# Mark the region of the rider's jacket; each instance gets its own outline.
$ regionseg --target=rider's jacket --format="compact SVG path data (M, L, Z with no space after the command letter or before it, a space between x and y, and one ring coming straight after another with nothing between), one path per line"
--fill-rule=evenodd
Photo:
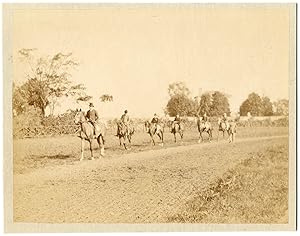
M121 117L121 122L125 124L128 124L129 122L129 116L127 114L123 114Z
M153 120L152 118L151 123L153 123L157 124L159 120L158 119L157 117L153 117Z
M94 110L88 110L86 115L86 119L87 117L90 121L95 122L97 120L98 120L99 117L97 111L93 109Z
M174 121L179 123L181 121L180 118L181 117L175 117Z

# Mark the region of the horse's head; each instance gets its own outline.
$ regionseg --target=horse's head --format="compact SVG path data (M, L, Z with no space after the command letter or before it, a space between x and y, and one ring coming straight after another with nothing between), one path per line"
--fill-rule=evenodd
M79 124L84 122L85 121L86 121L83 111L82 112L80 108L79 111L77 108L74 120L75 124Z

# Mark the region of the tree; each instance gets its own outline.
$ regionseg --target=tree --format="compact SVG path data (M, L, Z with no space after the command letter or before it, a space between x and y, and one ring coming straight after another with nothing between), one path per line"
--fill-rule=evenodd
M20 114L24 112L25 112L27 103L27 100L26 100L24 91L23 91L13 83L13 109L16 114Z
M166 105L166 110L169 116L175 116L178 114L181 116L191 116L195 115L195 103L193 100L186 96L182 94L179 94L172 96L168 102L167 107Z
M15 94L21 93L28 104L40 109L45 117L45 110L47 106L50 106L51 113L53 113L55 106L59 103L59 99L63 97L67 97L71 96L77 98L81 98L86 96L85 91L86 88L81 84L73 84L71 80L71 70L76 68L79 64L72 57L72 53L64 54L60 52L52 56L48 56L44 57L35 55L35 49L21 49L19 52L21 61L28 64L28 69L26 73L27 81L17 89L17 93Z
M187 97L189 97L191 93L189 89L186 86L184 82L174 82L176 83L169 84L168 91L170 97L172 97L176 95L183 95Z
M276 115L281 115L279 116L285 115L283 116L288 116L289 112L289 100L287 99L281 99L276 102L274 102L275 112Z
M211 97L210 93L205 93L201 95L199 106L197 110L197 115L203 115L205 112L207 115L211 115L210 114L212 103L212 95Z
M249 94L247 99L241 104L240 109L240 115L242 116L246 116L249 111L253 116L261 116L262 114L262 101L261 97L257 94L253 92L254 93Z
M101 102L112 102L113 100L113 96L108 94L103 94L100 98Z
M215 91L212 95L212 101L211 105L210 114L212 116L219 116L225 113L230 113L230 110L229 103L228 99L226 95L218 91Z
M264 96L263 98L262 96L261 112L262 115L265 116L272 116L273 114L273 107L272 103L268 97Z

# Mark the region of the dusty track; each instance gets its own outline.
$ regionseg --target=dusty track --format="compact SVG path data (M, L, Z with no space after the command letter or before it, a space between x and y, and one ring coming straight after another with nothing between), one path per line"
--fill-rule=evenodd
M116 158L82 162L74 165L62 166L56 166L37 170L27 174L14 174L14 220L18 222L38 222L59 223L63 222L74 223L78 222L109 223L154 223L165 222L168 216L174 214L185 201L196 191L203 189L210 183L240 162L248 158L255 152L288 139L286 135L280 136L240 139L234 145L223 142L207 144L180 146L123 155Z

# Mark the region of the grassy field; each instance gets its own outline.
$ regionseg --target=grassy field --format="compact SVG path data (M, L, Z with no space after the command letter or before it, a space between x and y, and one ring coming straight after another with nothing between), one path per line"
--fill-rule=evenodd
M19 139L14 140L14 158L13 162L14 168L14 173L24 173L47 166L64 165L71 165L79 161L80 153L80 138L73 136L61 136L59 137L52 137L28 139ZM124 148L119 146L118 138L112 135L108 135L106 138L106 154L105 159L117 158L126 153L139 152L149 150L165 149L171 147L188 145L197 143L199 135L197 131L185 131L183 142L174 143L173 135L168 132L165 132L165 147L151 145L149 135L145 133L138 133L134 134L132 142L132 149L129 151L124 150ZM279 128L265 127L267 128L240 128L238 129L236 138L239 139L251 137L259 137L283 135L287 135L289 130L285 127ZM85 157L90 158L90 153L88 149L88 143L86 143L86 148ZM213 142L216 142L217 136L216 130L213 134ZM94 155L99 156L98 150L97 149ZM97 145L95 140L94 145L95 150ZM220 142L225 142L225 140L220 139ZM203 138L207 138L206 133Z
M185 203L180 212L168 218L168 222L187 223L239 223L248 224L288 223L287 213L288 207L288 142L287 140L278 145L273 145L267 148L263 151L253 152L250 158L245 159L239 164L219 178L204 190L196 193L190 200Z

